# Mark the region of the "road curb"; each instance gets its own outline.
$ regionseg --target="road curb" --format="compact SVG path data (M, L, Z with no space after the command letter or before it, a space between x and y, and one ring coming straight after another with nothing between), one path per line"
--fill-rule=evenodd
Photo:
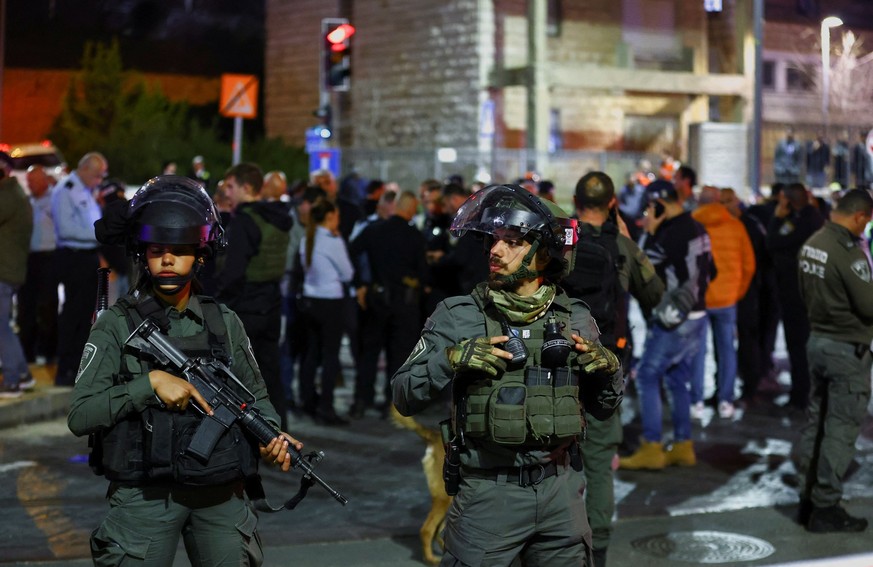
M0 429L8 428L53 419L64 416L68 413L72 391L71 387L52 386L39 388L36 392L24 394L21 398L5 402L0 402Z

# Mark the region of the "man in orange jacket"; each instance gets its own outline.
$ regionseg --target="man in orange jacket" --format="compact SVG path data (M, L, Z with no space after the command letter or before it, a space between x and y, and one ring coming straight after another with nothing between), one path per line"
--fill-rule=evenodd
M712 330L717 366L717 387L718 413L721 418L730 419L734 413L734 389L737 372L737 354L734 344L736 325L737 302L746 294L756 268L754 253L750 238L742 222L731 215L729 211L720 201L720 191L717 187L705 186L700 192L699 205L692 214L693 218L703 225L710 237L714 262L717 270L717 275L710 283L705 296L707 316ZM703 408L703 392L705 349L701 347L693 364L691 389L692 417L699 417Z

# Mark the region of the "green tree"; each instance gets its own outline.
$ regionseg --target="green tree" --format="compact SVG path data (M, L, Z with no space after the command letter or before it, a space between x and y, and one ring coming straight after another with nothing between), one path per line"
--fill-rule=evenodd
M220 137L217 116L205 124L186 103L169 101L157 85L148 85L140 75L123 69L118 41L109 44L88 43L84 51L81 71L72 79L64 100L62 110L53 127L51 138L74 165L81 156L90 151L101 151L109 161L111 175L129 184L137 185L160 173L163 161L176 161L180 174L185 174L194 155L202 155L212 173L213 182L221 177L231 161L231 142ZM290 179L307 177L307 161L302 149L291 147L280 140L257 138L245 140L243 156L246 161L257 163L265 169L283 169Z
M50 136L66 155L77 161L87 151L105 149L106 137L111 128L122 93L124 77L117 40L108 45L89 42L85 45L81 71L71 79L62 107L62 112L56 120Z

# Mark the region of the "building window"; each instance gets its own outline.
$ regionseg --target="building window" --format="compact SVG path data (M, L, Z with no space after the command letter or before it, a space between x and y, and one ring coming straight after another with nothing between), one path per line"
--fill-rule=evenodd
M548 0L547 9L547 17L546 32L549 37L559 37L561 30L561 0Z
M550 108L549 125L548 150L550 154L562 150L562 138L560 126L560 109Z
M775 77L776 69L775 61L766 60L762 62L762 87L766 89L775 89L776 85Z
M789 65L786 68L786 89L789 91L809 91L813 90L813 83L810 77L809 69L803 68L803 69Z

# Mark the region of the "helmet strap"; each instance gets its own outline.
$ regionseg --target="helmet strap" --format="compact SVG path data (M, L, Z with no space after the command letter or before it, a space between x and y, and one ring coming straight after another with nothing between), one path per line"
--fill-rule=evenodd
M538 238L533 240L530 249L523 259L519 268L511 274L507 275L493 275L494 279L504 284L511 284L519 280L537 278L541 276L543 272L531 269L532 262L538 250L540 242Z
M187 275L183 276L157 277L159 276L150 275L153 286L163 294L172 296L180 292L185 286L189 282L195 277L195 270L192 269ZM173 289L169 290L161 289L161 286L167 286L172 285L177 286Z

